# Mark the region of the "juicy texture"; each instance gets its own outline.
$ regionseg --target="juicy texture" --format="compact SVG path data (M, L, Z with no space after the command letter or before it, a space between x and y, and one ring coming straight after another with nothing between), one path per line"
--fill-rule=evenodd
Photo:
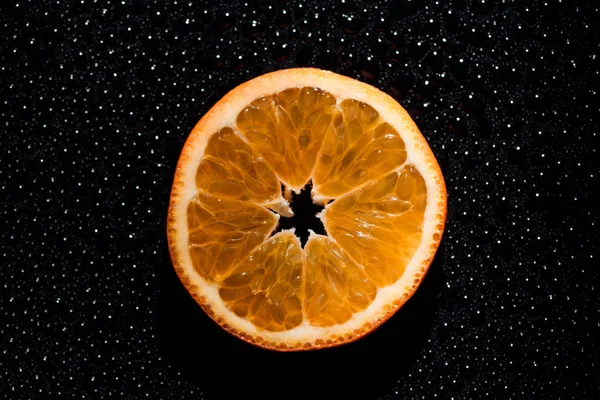
M330 326L346 322L356 312L364 310L374 299L377 293L377 288L358 265L354 262L342 248L329 238L324 236L314 236L308 242L305 249L307 256L305 287L305 301L304 306L307 318L310 324L317 326Z
M188 205L189 250L194 267L204 279L217 285L220 298L232 312L264 330L276 332L288 330L305 323L314 326L329 327L349 321L355 313L365 310L374 300L379 289L394 283L400 278L421 242L422 227L427 197L425 182L417 170L408 163L405 145L398 132L369 105L348 98L337 104L335 97L319 88L303 87L289 89L254 100L238 114L235 125L221 129L210 137L196 174L197 194ZM270 238L279 218L265 207L277 209L274 205L281 197L280 181L293 189L303 187L312 177L314 193L335 200L324 209L322 217L328 236L312 235L304 250L293 232L282 232Z
M219 282L226 273L250 253L253 249L264 241L275 227L277 223L277 218L273 213L262 207L250 203L221 199L205 193L198 193L188 206L189 251L195 268L204 278L211 282Z
M324 138L331 125L332 118L335 111L336 100L331 94L317 88L304 87L287 89L270 96L266 96L254 101L237 116L237 127L255 150L262 155L283 182L293 188L302 188L309 180Z
M305 262L305 255L300 243L293 233L285 232L270 239L258 247L255 252L240 263L222 283L219 292L221 298L234 313L249 320L256 326L271 331L278 331L287 330L299 325L302 321L302 292L303 282L302 273Z
M326 230L355 261L363 266L368 277L380 288L394 283L401 277L406 267L412 258L421 241L424 214L427 203L427 190L423 178L413 166L408 166L372 182L358 190L333 202L323 213L323 219Z
M268 204L281 195L280 190L280 183L275 175L262 158L258 157L244 141L234 133L232 128L226 126L210 138L196 174L196 187L201 191L222 198L246 201L262 204Z
M334 120L334 128L325 138L322 150L313 175L314 192L318 192L321 196L329 198L336 198L363 184L379 177L402 165L407 158L404 143L397 131L390 125L381 119L377 111L367 104L350 99L341 102Z

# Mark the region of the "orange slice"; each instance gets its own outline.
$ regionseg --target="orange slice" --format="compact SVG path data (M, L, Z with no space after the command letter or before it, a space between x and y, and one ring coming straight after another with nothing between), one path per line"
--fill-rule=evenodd
M172 189L167 228L170 251L176 272L186 288L208 315L229 332L257 346L284 351L317 349L351 342L374 330L404 304L420 284L439 246L446 218L446 189L440 169L427 143L406 111L388 95L371 86L331 72L308 68L284 70L260 76L235 88L216 104L198 123L191 132L180 156ZM294 215L288 201L292 191L298 193L308 185L312 187L311 194L314 202L325 206L320 216L326 235L311 234L304 247L291 229L274 234L279 220Z

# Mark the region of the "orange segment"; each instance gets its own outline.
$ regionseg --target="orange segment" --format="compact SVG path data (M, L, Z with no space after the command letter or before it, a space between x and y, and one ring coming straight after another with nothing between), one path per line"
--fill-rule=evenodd
M325 138L322 150L313 175L314 192L325 198L336 198L367 182L380 177L396 168L400 167L406 160L405 143L393 127L381 119L379 113L372 107L364 103L350 99L346 99L340 105L340 112L335 116L334 127Z
M325 135L331 124L332 116L335 109L336 99L329 93L320 89L311 87L286 89L269 96L265 96L255 100L241 111L237 117L237 126L250 143L252 147L260 153L271 166L281 180L293 189L299 190L308 182Z
M262 207L248 203L216 198L212 195L200 193L195 196L189 204L187 210L188 239L190 256L195 270L211 282L220 281L222 276L268 237L277 224L277 217L271 212Z
M220 297L235 314L248 320L258 327L271 331L279 331L288 330L302 323L302 292L303 282L302 273L305 262L305 255L300 243L295 235L289 232L284 232L268 240L259 247L248 257L230 272L228 277L223 281L219 290Z
M304 305L306 316L310 324L325 327L343 323L350 319L354 313L364 310L374 299L377 293L377 288L355 262L351 260L345 251L328 237L322 236L313 236L306 245L307 260L305 284L305 301Z
M203 158L197 170L196 179L196 187L202 191L218 197L236 200L251 201L257 203L265 204L273 201L281 195L280 184L276 176L267 164L253 153L248 144L235 134L232 128L226 127L214 134L209 141Z
M402 276L406 267L414 255L422 239L424 215L427 199L427 189L421 174L411 165L373 182L359 190L335 201L323 212L323 222L327 231L356 262L363 266L368 277L379 287L384 287L394 283Z

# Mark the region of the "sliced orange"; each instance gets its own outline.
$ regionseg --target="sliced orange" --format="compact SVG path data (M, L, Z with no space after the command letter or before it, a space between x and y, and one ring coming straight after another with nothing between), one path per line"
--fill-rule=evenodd
M327 71L309 68L283 70L258 77L235 88L216 104L192 130L180 156L172 189L168 220L168 237L171 256L177 273L186 288L208 315L227 331L257 346L284 351L325 348L353 341L369 333L387 319L410 298L424 277L439 245L446 218L446 192L442 173L427 143L406 111L388 95L365 83ZM274 234L279 219L294 215L287 199L292 191L297 193L310 184L313 202L326 205L320 216L327 235L311 234L304 248L292 229Z

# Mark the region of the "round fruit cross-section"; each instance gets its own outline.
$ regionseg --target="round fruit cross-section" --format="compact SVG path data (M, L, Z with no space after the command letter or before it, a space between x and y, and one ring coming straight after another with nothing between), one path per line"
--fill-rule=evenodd
M298 68L269 73L242 84L223 97L196 125L186 141L178 163L171 195L167 227L170 252L176 272L186 288L208 315L226 330L244 340L262 347L284 351L317 349L347 343L366 335L388 318L411 296L422 280L439 246L446 218L446 191L441 171L427 143L406 111L388 95L369 85L331 72L308 68ZM291 191L298 193L307 185L311 186L312 201L325 207L319 215L325 229L325 235L311 234L304 247L291 229L275 233L280 218L292 217L293 211L286 199Z

